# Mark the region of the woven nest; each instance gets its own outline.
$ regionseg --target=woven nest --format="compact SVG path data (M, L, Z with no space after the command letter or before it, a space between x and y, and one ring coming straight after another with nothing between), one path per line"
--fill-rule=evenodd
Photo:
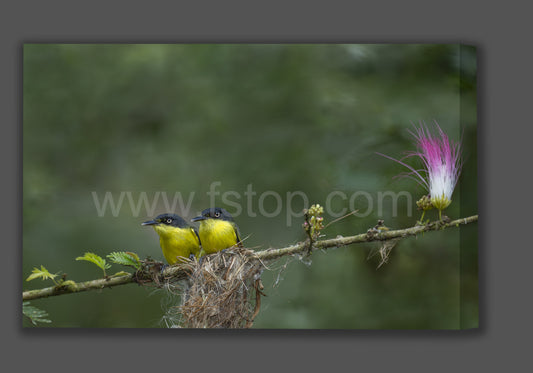
M167 317L172 319L179 318L178 327L189 328L250 328L259 311L262 292L261 276L264 266L259 260L253 257L253 251L241 248L231 248L224 251L202 257L201 261L194 260L189 263L191 271L185 285L181 289L181 305L171 308L167 313Z

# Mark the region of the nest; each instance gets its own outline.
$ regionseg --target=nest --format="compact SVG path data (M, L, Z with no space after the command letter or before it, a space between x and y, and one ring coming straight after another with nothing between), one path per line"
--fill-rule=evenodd
M261 275L265 266L252 255L253 251L241 248L231 248L220 252L202 257L200 261L190 261L191 273L181 291L181 305L171 308L167 313L167 318L172 319L179 318L178 327L189 328L250 328L259 311L262 292Z

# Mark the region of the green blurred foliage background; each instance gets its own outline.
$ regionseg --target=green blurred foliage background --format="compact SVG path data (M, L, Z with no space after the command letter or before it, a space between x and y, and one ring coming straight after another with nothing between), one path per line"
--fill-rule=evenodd
M435 119L454 141L463 138L465 167L447 215L453 218L477 213L476 100L476 48L457 45L287 45L245 44L223 45L76 45L26 44L23 51L23 290L50 285L39 280L24 281L34 267L43 265L53 272L67 273L70 280L83 281L102 276L97 267L73 259L89 250L103 256L112 251L125 250L163 260L155 232L139 224L150 217L142 204L132 209L126 197L118 213L97 214L93 191L101 203L107 191L117 201L121 192L130 192L136 204L143 191L151 204L159 191L172 198L177 191L187 200L192 194L191 211L173 211L189 219L208 206L210 184L219 181L218 192L234 191L225 201L219 194L215 202L233 213L249 248L283 247L305 238L299 217L288 220L287 215L305 208L302 198L287 199L287 192L303 191L311 203L325 204L329 192L340 191L349 196L366 191L371 198L356 198L355 204L360 216L350 216L324 229L325 238L362 233L382 219L391 229L412 226L420 216L414 203L424 192L413 180L392 178L404 170L401 166L374 153L379 152L398 158L414 147L407 129L422 120L431 125ZM478 321L477 260L477 226L473 225L403 240L392 250L389 262L378 269L377 242L313 253L311 266L295 259L282 259L263 274L266 296L254 328L353 328L364 329L477 327ZM163 327L161 320L169 301L163 291L131 285L34 301L33 305L47 310L53 322L44 327ZM282 196L281 213L272 218L259 213L260 196L269 190ZM378 204L380 192L411 192L412 202L400 197L396 214L390 197ZM265 196L261 204L268 213L278 209L276 198ZM336 212L349 207L348 201L335 197L330 208ZM154 214L167 212L160 198L154 206ZM256 194L249 201L245 193L249 184ZM325 213L325 224L335 218ZM115 264L109 273L123 269Z

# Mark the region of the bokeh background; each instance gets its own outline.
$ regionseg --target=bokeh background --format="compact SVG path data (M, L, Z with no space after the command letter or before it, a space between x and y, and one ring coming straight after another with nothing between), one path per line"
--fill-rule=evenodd
M110 194L117 202L121 193L130 192L136 205L143 192L151 205L157 192L173 197L177 191L186 199L194 192L190 211L172 211L190 219L211 203L207 193L212 182L220 182L218 192L237 192L243 211L235 217L248 246L257 249L288 246L305 238L299 217L287 222L287 211L301 211L305 206L297 196L288 207L286 192L302 191L312 203L323 203L332 191L369 193L373 199L357 198L355 207L368 215L347 217L324 230L324 238L363 233L381 218L391 229L412 226L419 217L414 203L425 191L412 180L392 178L404 170L401 166L374 153L379 152L398 158L414 146L407 130L422 119L430 126L435 119L453 140L463 139L465 166L451 205L444 213L453 218L477 214L476 99L476 49L460 45L342 44L314 45L267 44L197 45L76 45L26 44L23 50L23 247L22 280L24 290L51 285L40 280L25 281L33 268L43 265L52 272L66 273L69 279L83 281L102 276L97 266L74 259L88 250L103 256L113 251L134 251L140 256L163 260L155 232L139 224L150 217L143 205L131 206L126 198L117 213L99 214L93 196ZM266 294L254 328L385 329L450 329L478 327L477 228L476 224L402 240L391 252L388 263L378 268L377 242L314 253L310 263L291 258L279 261L262 275ZM42 327L165 327L161 320L170 301L164 292L131 284L114 288L32 301L32 305L46 310L53 322ZM269 190L283 197L281 213L273 218L258 214L259 196ZM379 193L407 191L413 195L412 204L400 197L396 214L391 199L384 198L381 210L377 205ZM278 207L275 198L263 199L265 211L274 211ZM348 202L336 197L332 206L335 212L349 207ZM249 207L245 193L249 184L256 193ZM216 202L234 214L237 210L218 196ZM154 214L168 212L160 199L154 206ZM110 273L125 269L113 264ZM428 212L430 218L436 219L436 211ZM326 224L335 218L325 214ZM250 208L257 216L246 213Z

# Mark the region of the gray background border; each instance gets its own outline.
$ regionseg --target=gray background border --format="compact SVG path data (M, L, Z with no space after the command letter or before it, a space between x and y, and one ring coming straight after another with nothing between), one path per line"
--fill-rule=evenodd
M3 264L1 273L5 299L2 314L2 365L21 369L64 368L80 372L116 369L127 370L207 369L286 370L292 368L314 371L337 369L374 371L431 369L438 372L490 368L498 370L526 366L531 343L526 338L531 322L530 289L525 287L530 283L531 244L520 245L520 237L526 232L527 192L525 182L520 183L516 178L530 169L528 153L531 136L522 132L529 131L531 67L529 13L525 6L515 1L477 6L454 0L435 4L424 1L321 2L309 1L299 3L238 1L146 2L133 0L116 2L31 1L23 2L7 1L0 4L1 74L2 144L0 148L2 167L2 210ZM22 77L21 64L22 45L26 42L337 42L349 43L372 42L416 42L463 43L478 46L479 168L480 329L463 331L189 331L185 330L82 330L24 329L20 328L21 254L22 139L21 90ZM513 186L512 194L506 194L505 186Z

